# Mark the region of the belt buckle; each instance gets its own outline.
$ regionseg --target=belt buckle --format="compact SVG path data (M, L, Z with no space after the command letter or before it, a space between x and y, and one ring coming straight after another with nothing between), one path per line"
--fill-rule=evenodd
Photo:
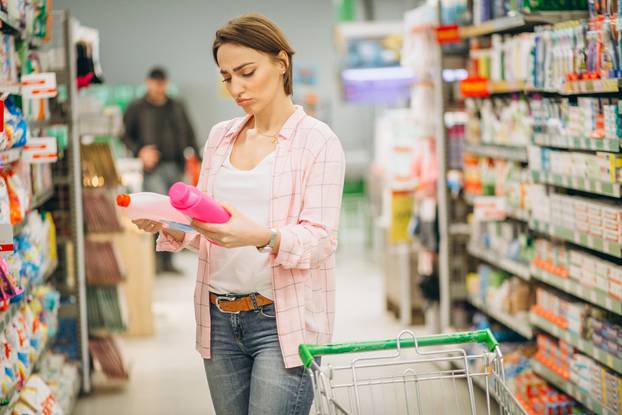
M232 301L234 301L238 298L229 296L224 295L226 296L217 296L216 299L216 306L219 311L223 313L235 314L239 314L241 312L239 311L227 311L222 309L220 305L220 301L223 300L231 302Z

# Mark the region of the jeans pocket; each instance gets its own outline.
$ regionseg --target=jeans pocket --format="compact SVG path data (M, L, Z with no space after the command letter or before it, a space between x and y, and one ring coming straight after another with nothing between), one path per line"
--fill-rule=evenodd
M271 304L261 307L259 311L262 316L271 319L275 319L276 317L276 313L275 309L274 304Z

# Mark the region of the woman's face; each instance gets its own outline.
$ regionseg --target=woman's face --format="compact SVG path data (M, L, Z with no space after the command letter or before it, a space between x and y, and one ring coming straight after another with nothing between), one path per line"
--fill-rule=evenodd
M218 48L217 57L220 70L227 89L236 102L248 113L259 113L280 94L285 94L283 84L283 73L286 68L283 62L275 60L269 55L244 46L233 44L224 44Z

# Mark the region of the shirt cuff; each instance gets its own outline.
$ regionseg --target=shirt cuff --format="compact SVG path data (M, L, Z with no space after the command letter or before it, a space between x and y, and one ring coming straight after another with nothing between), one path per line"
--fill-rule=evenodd
M161 231L156 242L156 251L161 252L161 251L172 252L178 252L182 250L191 243L194 238L199 234L195 233L185 233L184 239L180 242L170 235Z

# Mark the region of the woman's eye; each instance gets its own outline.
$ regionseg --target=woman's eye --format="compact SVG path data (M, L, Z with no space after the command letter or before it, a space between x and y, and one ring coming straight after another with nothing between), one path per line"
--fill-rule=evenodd
M255 70L252 71L247 73L242 74L243 77L247 78L252 76L255 72Z
M224 78L222 81L222 82L227 83L229 83L231 80L231 78Z

